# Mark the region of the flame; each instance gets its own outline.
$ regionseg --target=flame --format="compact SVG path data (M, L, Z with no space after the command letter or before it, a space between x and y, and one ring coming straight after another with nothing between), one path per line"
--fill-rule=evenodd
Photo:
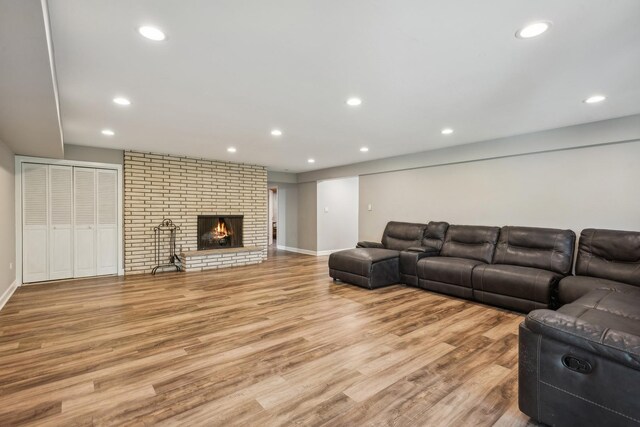
M219 220L217 226L215 226L212 230L212 235L216 238L223 238L225 237L229 234L226 228L224 221Z

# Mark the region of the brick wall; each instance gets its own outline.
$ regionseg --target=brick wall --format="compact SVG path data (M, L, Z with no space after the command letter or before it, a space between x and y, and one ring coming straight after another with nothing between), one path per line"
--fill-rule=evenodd
M243 265L261 262L266 258L267 234L267 172L265 167L260 166L158 154L124 151L124 245L126 274L150 272L155 264L154 253L154 229L165 217L182 227L177 236L177 251L197 250L197 215L244 215L243 246L256 246L261 249L250 254L240 253L236 256L225 256L225 266Z

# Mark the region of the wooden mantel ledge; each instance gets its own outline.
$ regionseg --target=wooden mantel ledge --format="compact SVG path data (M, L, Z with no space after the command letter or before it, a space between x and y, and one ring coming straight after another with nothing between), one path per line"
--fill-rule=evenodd
M263 247L254 246L244 246L246 247L225 248L217 249L201 250L185 251L180 254L181 258L221 254L232 253L249 252L260 251L266 248Z

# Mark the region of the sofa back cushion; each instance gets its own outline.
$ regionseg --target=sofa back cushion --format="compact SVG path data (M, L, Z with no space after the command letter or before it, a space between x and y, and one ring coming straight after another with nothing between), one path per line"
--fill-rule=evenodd
M442 248L447 230L450 225L446 222L442 222L430 221L427 225L424 237L421 246L435 248L439 250Z
M403 250L413 247L420 246L426 229L426 224L399 222L392 221L387 224L383 234L382 243L386 249Z
M445 240L440 255L450 257L454 257L470 259L481 261L487 263L491 263L498 237L500 229L499 227L460 225L450 225L446 233Z
M640 232L597 229L586 229L581 232L576 267L576 275L589 276L612 280L634 285L640 286Z
M566 275L571 273L576 234L570 230L564 230L544 228L506 226L501 228L500 234L493 261L494 264L505 264L542 269Z

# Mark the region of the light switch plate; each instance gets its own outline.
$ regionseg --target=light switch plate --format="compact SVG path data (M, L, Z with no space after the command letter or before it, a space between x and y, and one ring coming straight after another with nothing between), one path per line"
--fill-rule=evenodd
M325 213L328 213L329 212L329 208L327 207L325 207L324 210Z
M368 208L367 206L368 211L372 211L372 204L368 204Z

